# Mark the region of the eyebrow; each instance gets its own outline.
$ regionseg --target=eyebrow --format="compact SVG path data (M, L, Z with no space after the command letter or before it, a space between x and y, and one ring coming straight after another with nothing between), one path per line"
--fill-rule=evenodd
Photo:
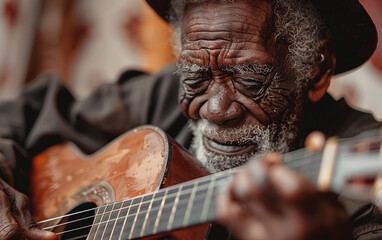
M188 63L184 64L177 63L176 66L177 66L177 70L176 72L177 74L181 73L190 72L205 72L209 71L210 67L211 66L202 66L195 64Z
M250 63L248 64L244 64L232 66L228 66L221 69L224 70L228 72L236 73L240 73L241 74L246 75L246 73L251 72L263 75L267 75L272 72L273 69L274 68L269 65L255 64Z
M233 66L219 67L222 71L233 73L239 73L243 75L247 75L249 71L250 72L257 73L255 74L267 75L273 71L273 67L269 65L265 64L264 65L260 64L255 64L249 63L247 64L242 64ZM186 63L184 64L178 63L176 64L178 69L176 72L178 74L188 72L206 72L210 70L210 66L201 66L196 64Z

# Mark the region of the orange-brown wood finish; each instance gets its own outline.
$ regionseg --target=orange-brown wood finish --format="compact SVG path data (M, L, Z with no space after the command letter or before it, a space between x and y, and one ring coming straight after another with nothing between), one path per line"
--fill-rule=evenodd
M70 144L63 144L52 147L34 158L31 174L30 191L32 209L36 222L65 214L82 202L69 201L75 195L81 195L81 191L90 185L99 182L105 182L111 186L115 197L114 202L152 192L162 187L167 187L188 180L207 175L207 171L192 159L192 156L179 145L159 131L152 127L144 127L126 133L96 153L86 157ZM174 231L164 238L169 239L203 239L207 228L207 224L187 229ZM96 199L86 199L100 205Z

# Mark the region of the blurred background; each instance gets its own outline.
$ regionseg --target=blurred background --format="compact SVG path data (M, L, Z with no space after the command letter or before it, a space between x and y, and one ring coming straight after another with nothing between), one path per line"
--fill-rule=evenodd
M15 97L23 86L33 81L42 74L48 72L56 72L79 99L85 97L101 83L115 81L121 72L126 69L138 69L153 73L170 63L174 61L170 41L171 31L165 22L155 15L143 0L115 0L109 1L94 0L0 0L0 99L10 99Z
M137 69L153 73L165 66L175 61L170 42L171 30L146 4L143 0L26 0L0 0L0 100L12 99L17 96L23 86L32 82L43 73L54 72L60 76L64 84L68 86L77 98L84 98L100 84L115 81L122 71L128 69ZM382 41L380 41L376 52L368 63L352 72L336 76L331 85L329 91L335 98L345 97L346 101L356 109L372 112L377 119L382 120ZM382 0L360 0L367 10L377 26L379 39L382 39Z

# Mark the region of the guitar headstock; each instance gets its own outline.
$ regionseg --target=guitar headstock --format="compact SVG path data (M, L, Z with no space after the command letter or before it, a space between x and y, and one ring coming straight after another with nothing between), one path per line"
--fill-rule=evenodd
M381 130L374 130L365 132L352 138L333 140L330 144L336 144L335 160L332 177L330 183L330 189L341 194L342 195L354 199L370 201L376 203L376 205L382 206L382 151ZM325 148L324 150L323 163L325 160Z

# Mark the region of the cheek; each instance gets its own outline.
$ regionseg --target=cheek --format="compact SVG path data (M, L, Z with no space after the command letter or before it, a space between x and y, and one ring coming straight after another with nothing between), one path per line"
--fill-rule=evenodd
M179 88L178 101L182 112L187 118L197 120L199 117L199 111L201 107L207 100L207 95L200 92L200 93L196 95L188 94L185 90L185 86L181 83Z
M265 93L263 98L260 100L259 104L263 109L269 115L273 122L279 122L286 112L289 112L295 108L296 102L296 96L295 92L296 92L294 81L288 80L289 79L276 78L268 88Z
M188 116L187 111L190 100L188 99L185 91L183 86L181 82L180 82L179 86L178 95L178 102L182 112L187 118Z

